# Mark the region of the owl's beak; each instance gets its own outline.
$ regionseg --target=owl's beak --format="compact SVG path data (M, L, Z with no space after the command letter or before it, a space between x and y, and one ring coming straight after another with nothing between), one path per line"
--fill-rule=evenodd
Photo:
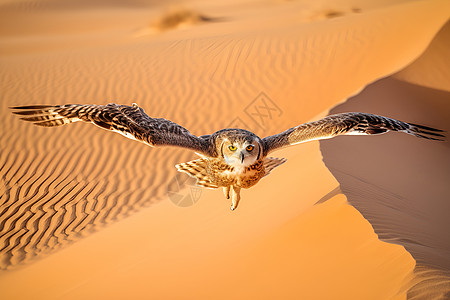
M244 153L242 152L240 152L240 158L242 164L244 160Z

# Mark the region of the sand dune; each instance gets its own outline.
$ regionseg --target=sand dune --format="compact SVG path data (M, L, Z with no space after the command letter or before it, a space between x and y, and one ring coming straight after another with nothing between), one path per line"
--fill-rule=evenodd
M448 1L396 1L322 2L315 6L304 1L282 2L190 2L187 9L222 19L184 28L176 27L156 35L137 34L164 15L164 9L147 2L138 9L131 4L125 11L102 7L111 2L100 1L95 9L81 4L78 11L68 7L50 8L53 1L0 7L1 30L0 191L0 261L2 294L9 299L44 298L140 298L148 296L174 298L272 299L282 293L285 299L302 297L371 299L404 298L411 285L410 295L420 295L428 285L416 275L415 282L410 280L416 262L426 269L416 274L433 274L439 284L445 283L442 265L446 246L423 238L440 233L434 225L424 226L420 234L414 229L425 221L443 222L442 195L449 195L442 182L449 178L440 161L448 152L448 143L440 146L393 134L354 141L357 147L390 147L417 149L401 159L384 155L394 170L408 167L411 174L436 172L430 191L410 189L421 185L406 180L390 181L381 176L380 163L369 179L367 189L359 172L365 158L344 165L357 173L343 178L333 170L341 139L325 144L311 143L281 151L276 155L289 161L252 189L244 191L240 209L232 214L220 191L202 190L200 199L191 207L177 207L169 200L168 190L188 194L189 188L177 191L175 164L193 159L195 154L173 148L153 149L90 125L78 123L52 129L35 127L18 120L8 111L7 106L38 104L136 102L151 116L171 119L199 136L233 125L245 127L263 137L321 116L371 82L401 70L395 77L422 83L414 68L421 69L421 60L441 55L446 27L417 61L450 15ZM448 129L443 101L449 95L391 78L374 84L345 105L361 102L362 110ZM370 106L369 95L391 96L384 89L398 93L433 95L431 102L411 101L417 108L404 110L405 101ZM358 203L363 200L375 203L385 197L402 206L396 209L377 208L383 219ZM412 210L398 201L405 192L419 205L434 192L436 202ZM437 76L429 78L425 86L448 86ZM395 218L397 210L409 221L403 224ZM430 214L417 221L413 217L428 209ZM427 153L428 165L419 160L420 152ZM340 190L359 211L347 204ZM378 240L374 232L390 243ZM409 166L407 157L416 163Z
M394 77L399 79L419 85L446 91L450 91L449 89L448 82L450 82L450 63L448 59L446 59L450 54L449 39L450 41L450 24L448 21L438 33L424 53L419 58L402 70L394 75Z
M131 8L159 7L163 5L160 1L150 0L97 0L93 1L83 0L64 0L66 1L48 0L43 1L37 0L2 0L0 3L0 8L4 10L11 10L32 11L34 12L44 10L79 9L77 10L88 9L95 9L104 8L102 9L120 8L124 9ZM176 3L179 1L166 1L166 5L172 3Z
M449 141L430 144L417 141L406 142L407 137L399 135L385 135L368 140L363 143L356 139L335 139L321 142L321 150L324 156L324 162L339 182L343 193L347 196L349 203L356 207L373 226L380 239L392 243L403 245L417 262L415 273L417 277L414 286L409 292L410 298L424 299L445 298L450 288L450 243L447 230L450 226L450 222L446 213L450 208L449 198L450 188L446 183L450 177ZM364 91L340 105L332 109L331 113L351 111L370 111L380 114L389 114L395 118L406 121L412 118L423 124L438 127L448 132L450 128L450 94L445 83L446 71L432 75L431 70L440 70L448 49L442 46L443 41L448 39L448 22L437 35L423 55L402 71L368 86ZM411 82L421 82L420 86L397 79L402 78ZM429 84L443 88L443 90L429 88ZM406 143L412 146L405 148ZM439 52L439 48L447 50Z
M180 9L174 9L168 12L153 23L152 27L159 31L163 31L177 28L182 26L198 24L199 23L212 21L214 19L206 16L192 10L184 9L178 8Z
M408 137L393 134L368 139L362 143L359 139L350 138L346 139L340 138L321 142L321 148L324 158L324 162L339 182L343 193L347 196L349 203L358 209L371 224L381 240L402 245L415 259L419 268L427 267L428 270L434 270L431 274L441 274L439 283L430 283L432 277L427 278L422 270L420 277L422 282L427 280L428 293L437 293L429 287L439 284L443 285L442 296L449 291L450 269L448 258L450 247L447 229L450 225L446 212L450 209L448 198L450 194L450 188L446 183L449 177L449 142L424 143L414 140L408 142ZM348 111L370 110L379 114L390 114L395 118L402 120L413 118L423 124L434 125L449 132L450 126L449 104L450 96L448 92L429 89L400 81L390 77L372 84L359 94L331 111L333 113Z

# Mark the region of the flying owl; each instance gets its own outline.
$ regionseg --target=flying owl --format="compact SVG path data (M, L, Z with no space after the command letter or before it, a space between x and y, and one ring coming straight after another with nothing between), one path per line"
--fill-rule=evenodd
M177 170L185 173L197 179L197 185L209 188L217 188L222 187L226 198L231 200L231 210L235 210L240 202L240 189L252 187L275 168L286 162L284 158L267 157L270 153L288 146L314 140L326 139L341 135L363 134L368 135L384 133L388 131L401 131L422 138L441 141L444 136L441 130L415 124L400 121L386 117L360 112L353 112L331 115L319 120L299 125L277 134L262 138L249 131L242 129L223 129L209 135L195 136L183 127L169 120L161 118L151 118L136 103L130 106L111 103L107 105L88 105L72 104L51 106L47 105L23 106L11 107L14 114L21 115L23 120L32 122L37 125L48 127L58 126L78 121L90 122L102 128L117 132L129 138L143 142L151 147L158 146L175 146L193 150L201 158L176 165Z

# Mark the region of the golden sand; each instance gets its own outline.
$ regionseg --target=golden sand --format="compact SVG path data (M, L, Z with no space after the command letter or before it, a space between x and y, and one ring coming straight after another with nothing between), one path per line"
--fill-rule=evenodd
M154 149L80 122L59 128L39 128L18 120L8 111L7 106L39 104L92 103L138 103L150 116L167 118L202 136L232 125L248 129L263 137L335 111L354 110L381 114L405 121L449 130L448 24L450 2L443 0L417 1L264 1L191 1L183 3L181 18L170 18L170 30L154 30L152 26L164 24L172 9L153 1L65 1L42 0L38 1L2 1L0 5L1 80L0 143L0 283L2 299L318 299L395 299L437 297L448 291L448 214L449 144L422 140L399 134L368 137L342 137L323 142L311 142L274 153L289 160L253 188L244 191L239 210L231 212L220 191L203 189L195 206L177 207L167 193L177 189L175 164L193 159L195 154L176 148ZM178 193L189 194L187 187Z

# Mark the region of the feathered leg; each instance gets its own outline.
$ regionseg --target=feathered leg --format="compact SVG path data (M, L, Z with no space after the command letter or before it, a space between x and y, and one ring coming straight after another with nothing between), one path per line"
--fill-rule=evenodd
M240 193L241 187L231 186L232 194L232 201L231 210L234 211L237 207L239 203L240 199Z
M223 191L226 198L226 199L230 199L230 186L226 187L223 187Z

